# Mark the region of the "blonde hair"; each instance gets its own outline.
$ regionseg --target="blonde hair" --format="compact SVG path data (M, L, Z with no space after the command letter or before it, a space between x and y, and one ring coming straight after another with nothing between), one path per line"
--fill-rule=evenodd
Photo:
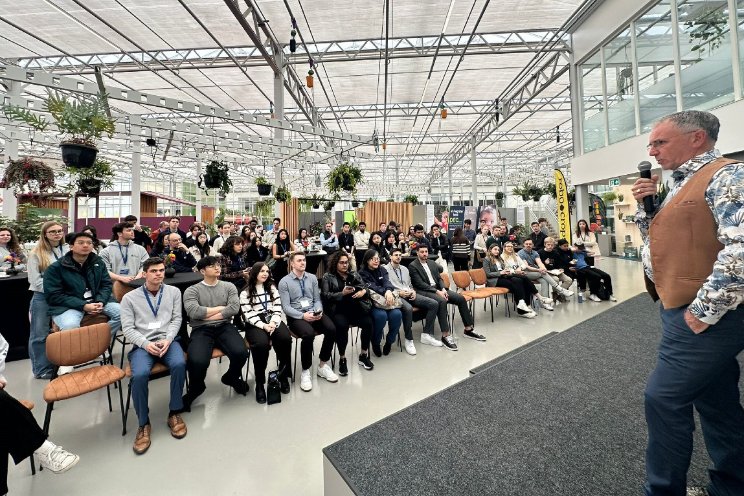
M52 260L52 245L46 237L46 233L51 227L56 226L64 227L59 222L53 221L49 221L42 224L39 241L35 247L31 250L31 255L36 255L39 261L39 272L43 273L53 261ZM64 238L59 242L61 247L64 243Z
M552 237L549 236L545 238L543 243L551 242L555 245L556 244L556 240Z

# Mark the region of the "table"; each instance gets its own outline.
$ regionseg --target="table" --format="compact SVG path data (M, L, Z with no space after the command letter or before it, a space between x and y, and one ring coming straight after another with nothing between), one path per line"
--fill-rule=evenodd
M322 251L306 252L306 272L316 275L319 280L321 279L326 270L325 265L325 259L328 252Z
M8 342L9 346L7 361L19 360L28 358L28 346L30 331L29 310L32 293L29 289L27 273L21 273L17 275L0 278L0 294L2 298L3 315L0 321L0 332Z

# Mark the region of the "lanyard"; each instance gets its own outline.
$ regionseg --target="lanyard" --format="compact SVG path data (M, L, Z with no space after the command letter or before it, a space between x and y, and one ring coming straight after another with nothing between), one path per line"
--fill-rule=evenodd
M304 275L303 278L299 278L297 279L300 286L302 297L305 297L305 288Z
M403 283L402 276L402 271L399 267L398 269L394 269L396 275L401 283Z
M121 244L117 242L117 245L123 260L124 265L126 266L128 259L128 250L129 244L125 245L126 250L122 250L122 246Z
M161 286L156 306L153 306L152 302L150 301L149 292L146 288L146 285L143 285L142 287L146 297L147 302L153 314L156 319L161 304L163 293L164 287L161 283Z
M55 258L55 260L59 260L63 255L63 250L62 245L61 243L59 247L60 249L60 255L58 256L55 250L55 247L52 247L52 253Z
M268 307L269 297L270 297L268 292L265 292L263 296L264 296L264 299L261 301L259 302L261 303L263 307L265 312L268 314L269 312L269 305Z

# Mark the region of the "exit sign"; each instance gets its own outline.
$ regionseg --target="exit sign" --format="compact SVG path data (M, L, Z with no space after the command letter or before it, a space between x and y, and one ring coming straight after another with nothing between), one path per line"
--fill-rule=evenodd
M620 178L613 178L608 181L609 186L613 187L620 186L621 182L620 183Z

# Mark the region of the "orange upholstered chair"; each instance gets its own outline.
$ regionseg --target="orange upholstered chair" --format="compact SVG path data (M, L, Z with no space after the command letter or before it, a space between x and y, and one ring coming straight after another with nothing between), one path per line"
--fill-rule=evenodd
M487 278L483 267L478 269L470 269L468 272L473 283L476 288L481 287L489 290L493 293L490 298L492 311L492 322L494 321L493 316L493 297L496 296L496 306L498 306L499 296L504 295L505 301L505 315L509 316L510 312L508 301L509 290L505 288L501 288L497 287L489 288L486 286L487 282ZM485 308L485 300L484 302L484 310Z

